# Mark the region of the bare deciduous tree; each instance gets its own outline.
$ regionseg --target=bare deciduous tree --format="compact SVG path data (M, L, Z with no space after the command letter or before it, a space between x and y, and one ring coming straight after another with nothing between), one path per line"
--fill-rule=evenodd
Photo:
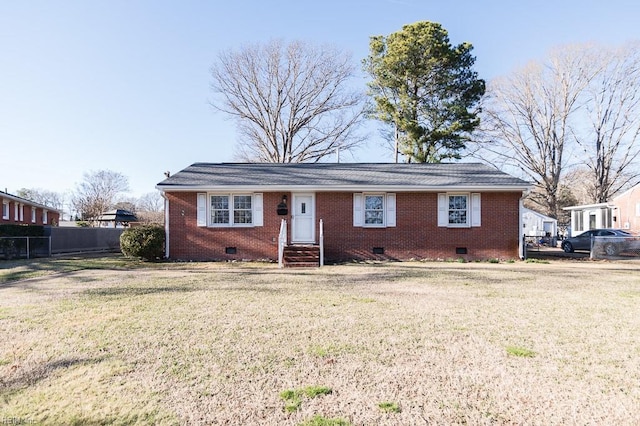
M591 202L602 203L609 201L611 197L630 184L636 183L640 174L638 163L640 152L639 136L640 132L640 42L634 42L616 49L601 47L597 56L598 73L585 92L585 114L590 126L577 134L576 141L582 149L583 160L590 172Z
M164 220L164 200L159 191L155 191L144 194L138 199L137 208L137 216L140 222L162 224Z
M65 198L64 194L40 188L23 188L17 191L17 195L22 198L47 206L63 211Z
M619 191L638 182L640 155L640 43L631 43L620 48L589 45L568 46L555 50L545 63L533 63L507 77L498 79L490 83L484 104L483 139L479 153L485 158L491 153L496 162L515 167L532 180L536 187L530 196L550 216L559 217L558 189L564 172L572 168L589 171L586 175L582 172L577 190L587 194L585 203L605 203Z
M508 76L490 82L483 107L482 128L483 143L479 152L485 158L491 158L500 165L517 169L535 184L536 190L532 192L532 199L547 215L557 218L559 213L558 192L563 169L567 162L565 151L572 138L571 120L582 105L582 95L596 74L591 57L591 50L572 47L554 51L546 63L534 62Z
M244 139L237 149L238 157L248 161L286 163L293 162L316 162L338 150L348 151L363 141L354 133L362 117L363 94L350 90L347 85L354 72L351 56L327 47L317 47L301 42L293 42L286 45L281 41L272 41L268 44L247 46L237 51L223 51L212 69L212 91L220 97L211 103L215 109L227 113L236 120L239 132Z
M95 221L101 214L110 209L115 205L115 200L118 195L129 190L128 178L120 173L108 170L102 170L84 173L84 181L77 185L76 189L72 197L72 203L76 211L79 212L83 220L90 221Z
M138 211L155 212L162 212L164 208L164 199L159 191L155 191L144 194L140 197L138 201L137 206Z

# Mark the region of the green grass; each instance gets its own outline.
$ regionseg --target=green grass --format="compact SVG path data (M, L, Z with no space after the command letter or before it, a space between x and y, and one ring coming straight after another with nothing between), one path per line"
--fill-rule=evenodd
M293 412L298 410L302 403L300 392L295 390L285 390L280 393L280 398L285 401L285 411L289 412Z
M303 400L303 397L310 399L323 395L327 395L332 393L331 388L320 386L309 386L302 389L295 390L289 389L281 392L279 396L285 401L285 411L289 412L293 412L298 410L302 404Z
M526 348L515 346L507 346L506 349L507 353L514 356L521 357L533 357L537 354L535 352Z
M314 398L321 395L327 395L332 393L332 389L327 387L321 386L309 386L301 390L302 393L309 398Z
M382 402L378 404L379 409L383 411L384 412L393 413L397 413L401 412L401 410L398 404L394 402L390 402L386 401L388 402Z
M299 424L299 426L350 426L351 424L347 420L340 418L327 418L323 416L317 415L312 418L306 421Z

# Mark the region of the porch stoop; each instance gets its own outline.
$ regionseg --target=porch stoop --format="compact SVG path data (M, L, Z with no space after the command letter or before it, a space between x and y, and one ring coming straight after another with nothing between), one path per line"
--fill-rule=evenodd
M284 267L320 267L320 248L316 245L289 245L284 247L283 260Z

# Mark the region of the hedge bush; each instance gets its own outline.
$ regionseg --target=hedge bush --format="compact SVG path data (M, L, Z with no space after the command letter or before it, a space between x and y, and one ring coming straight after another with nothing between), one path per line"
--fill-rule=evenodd
M44 236L44 227L39 225L27 225L5 224L0 224L0 237L39 237Z
M129 228L123 231L120 237L120 245L122 253L128 257L135 257L150 261L158 260L163 258L164 252L165 235L163 227L158 226L142 226Z

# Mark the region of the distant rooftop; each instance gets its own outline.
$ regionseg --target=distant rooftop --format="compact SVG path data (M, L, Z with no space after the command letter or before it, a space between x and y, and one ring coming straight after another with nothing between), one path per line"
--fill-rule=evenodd
M103 213L98 219L98 221L105 222L135 222L139 219L131 212L127 210L119 209L115 209L117 210L113 210Z
M60 210L49 206L32 201L15 195L9 193L4 191L0 191L0 198L4 198L9 199L25 204L37 207L46 210L60 213Z

